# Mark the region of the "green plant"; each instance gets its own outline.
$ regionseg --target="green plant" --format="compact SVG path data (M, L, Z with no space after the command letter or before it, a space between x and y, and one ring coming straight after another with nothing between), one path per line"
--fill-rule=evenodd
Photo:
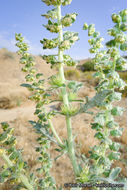
M120 15L112 16L113 21L116 23L115 27L108 32L112 35L111 31L113 30L113 35L115 38L113 42L114 46L104 51L98 51L102 46L101 42L102 38L99 37L99 33L95 31L94 24L90 25L84 24L84 29L88 29L88 35L93 37L88 42L93 46L90 50L91 53L96 53L94 60L97 72L94 76L99 77L100 81L99 85L96 88L96 93L94 97L90 99L87 96L86 100L77 97L78 90L82 87L82 83L72 80L66 80L64 73L64 66L75 66L76 64L74 60L68 55L64 55L64 50L69 49L78 39L78 33L67 31L63 33L63 28L70 26L76 19L77 13L68 14L62 17L61 12L61 5L65 6L71 3L71 0L42 0L47 6L52 5L56 7L42 16L49 19L48 24L43 26L52 33L58 33L58 37L51 40L47 39L40 40L44 49L49 49L58 48L58 55L44 55L43 58L46 62L51 64L51 67L58 67L58 73L45 80L42 73L37 73L33 57L28 52L28 46L25 42L21 34L16 34L16 45L19 49L18 53L21 57L19 63L23 64L22 71L26 73L26 83L22 84L22 86L27 88L34 93L29 98L36 102L36 109L34 114L38 117L38 121L30 121L38 135L37 141L39 145L35 149L40 155L37 160L40 164L35 173L31 173L27 163L22 160L22 150L16 150L16 139L13 135L13 130L7 123L3 122L2 124L3 133L0 134L0 155L6 163L1 169L0 180L1 184L7 181L10 183L15 183L14 188L17 190L24 188L30 190L52 190L57 188L54 180L50 174L50 169L52 166L52 162L49 150L51 141L58 146L56 150L60 153L59 157L66 153L70 159L73 169L75 177L75 182L80 183L90 182L94 183L103 181L110 182L117 184L116 180L121 170L120 168L111 169L111 165L114 160L119 159L119 144L112 142L109 136L119 136L122 134L122 130L114 120L113 116L121 115L123 111L123 108L117 107L113 107L111 103L121 99L121 93L115 92L115 88L123 89L126 84L120 79L118 73L115 71L116 67L122 70L126 63L121 57L119 53L119 45L122 50L126 50L126 45L127 37L122 31L126 30L127 13L126 9L120 12ZM100 142L99 146L94 146L91 150L89 159L77 152L72 131L72 118L76 115L82 113L92 113L88 110L96 106L100 110L95 117L95 122L91 124L93 130L96 130L95 138L97 138ZM67 139L62 140L58 135L52 122L52 118L58 114L65 117L67 132ZM62 102L60 111L52 110L48 111L45 107L54 101ZM60 96L55 100L52 100L51 96L52 92L56 93ZM46 86L47 79L49 83L49 87ZM127 182L125 181L125 190L127 186ZM121 35L122 39L117 36ZM99 188L93 187L94 190ZM71 104L75 101L75 105ZM109 41L106 46L109 46Z
M83 72L88 71L95 71L94 65L94 61L93 63L92 59L91 59L87 61L84 61L86 62L82 64L80 68Z

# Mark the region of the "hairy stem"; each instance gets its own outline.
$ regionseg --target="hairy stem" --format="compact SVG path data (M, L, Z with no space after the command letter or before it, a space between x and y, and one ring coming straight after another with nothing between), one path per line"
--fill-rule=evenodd
M33 186L30 184L26 176L22 174L20 174L19 177L22 182L27 189L30 190L34 190ZM13 165L13 164L6 154L4 153L3 152L2 157L9 167L12 167Z
M79 176L79 168L77 163L75 154L73 138L72 131L71 121L71 117L67 116L66 117L67 130L68 140L68 151L69 155L73 168L75 176ZM63 58L63 51L60 50L60 48L58 48L58 58L61 63L59 69L59 75L61 78L63 83L65 83L66 80L65 79L64 73ZM60 27L59 38L59 44L62 40L63 42L63 33L61 21L61 6L56 7L58 8L58 23ZM68 95L66 89L66 87L63 87L62 89L63 101L64 105L66 105L69 109L69 104Z

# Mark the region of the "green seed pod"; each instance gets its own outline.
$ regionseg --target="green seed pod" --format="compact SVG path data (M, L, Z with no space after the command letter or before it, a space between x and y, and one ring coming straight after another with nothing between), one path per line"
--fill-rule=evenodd
M120 16L116 14L112 14L112 21L115 23L120 23L121 21L121 17Z
M126 30L127 32L127 24L123 24L125 23L121 24L120 29L125 32Z

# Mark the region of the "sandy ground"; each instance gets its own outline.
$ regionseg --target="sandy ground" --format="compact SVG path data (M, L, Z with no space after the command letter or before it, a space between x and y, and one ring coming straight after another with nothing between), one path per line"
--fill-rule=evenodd
M30 166L32 171L35 169L37 164L36 160L37 158L37 154L34 148L37 144L36 140L37 136L28 121L36 119L34 114L35 106L36 105L27 99L30 94L26 89L20 86L21 83L25 82L24 75L21 71L21 67L19 64L19 56L4 49L1 49L0 52L0 122L7 121L11 126L15 128L15 135L17 139L17 148L24 148L23 156ZM88 155L89 147L94 145L98 142L94 138L95 133L91 128L90 124L93 120L93 116L86 114L78 115L72 119L73 134L78 134L74 141L79 144L80 144L81 152ZM74 177L71 164L67 156L63 156L55 162L53 162L53 166L51 171L56 181L57 187L63 186L64 183L70 182L74 182ZM61 138L61 139L66 138L67 135L65 126L65 122L64 117L56 116L53 120L56 130ZM124 130L121 138L115 140L120 142L123 145L127 146L127 111L125 111L122 117L116 119ZM50 69L50 65L45 64L40 57L36 57L37 66L38 70L44 74L44 77L48 77L56 72ZM95 94L94 87L85 82L83 87L80 91L78 96L82 97L88 96L92 98ZM116 162L115 165L122 167L122 174L127 177L127 169L126 165L121 162ZM54 158L59 154L54 150L55 146L51 142L51 157ZM127 109L127 99L125 97L121 102L115 103ZM127 159L127 152L124 148L120 150L121 152L121 158ZM7 184L0 186L0 190L12 190Z

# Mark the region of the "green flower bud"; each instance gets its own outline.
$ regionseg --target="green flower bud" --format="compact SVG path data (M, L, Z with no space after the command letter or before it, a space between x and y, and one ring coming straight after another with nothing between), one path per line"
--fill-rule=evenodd
M88 28L88 27L87 23L84 23L83 28L83 30L87 30Z
M27 82L31 82L34 81L34 76L29 74L25 77L25 78Z
M112 21L115 23L120 23L121 21L121 17L120 16L116 14L112 14Z
M94 38L98 37L100 34L99 32L94 32L93 35Z
M124 43L126 40L125 36L121 34L120 34L116 36L115 41L119 43Z
M125 23L121 24L120 29L125 32L126 30L127 32L127 24L123 24Z
M63 27L67 27L72 25L71 24L75 22L77 14L75 13L71 13L73 14L68 14L63 18L61 22L62 22Z
M27 67L23 67L21 70L24 72L28 72L28 68Z
M29 72L31 73L29 74L34 74L38 71L34 68L33 68L32 69L31 68Z
M23 51L21 49L18 51L17 52L18 55L22 55L23 53Z
M89 51L91 53L96 53L97 51L97 49L95 48L90 48Z
M120 12L120 16L122 16L122 17L127 15L127 9L125 9Z
M89 39L88 41L90 45L93 45L95 43L95 39L91 38L93 39Z
M63 7L64 6L71 4L72 0L64 0L62 3Z

